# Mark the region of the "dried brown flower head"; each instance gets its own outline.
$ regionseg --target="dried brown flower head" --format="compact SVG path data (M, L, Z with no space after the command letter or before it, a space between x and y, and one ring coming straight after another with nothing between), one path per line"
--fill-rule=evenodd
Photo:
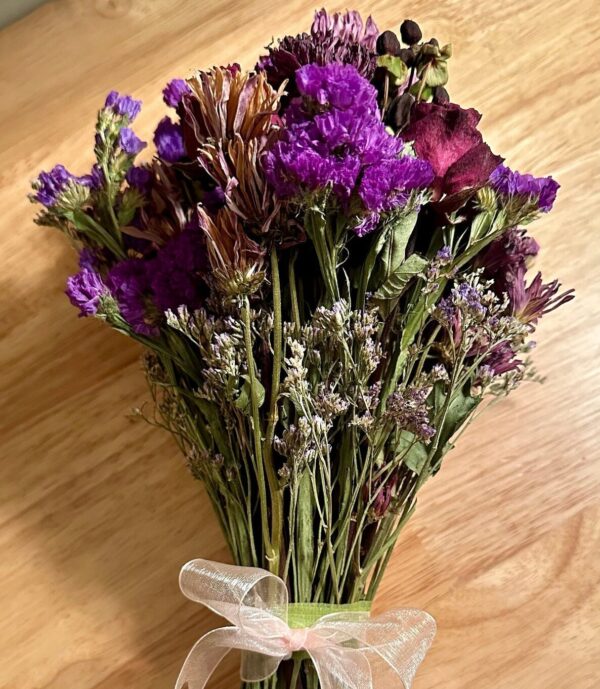
M214 218L202 209L198 209L199 223L207 238L207 247L212 270L212 278L215 290L227 298L234 298L255 292L264 279L264 250L246 234L237 215L227 207L219 210Z

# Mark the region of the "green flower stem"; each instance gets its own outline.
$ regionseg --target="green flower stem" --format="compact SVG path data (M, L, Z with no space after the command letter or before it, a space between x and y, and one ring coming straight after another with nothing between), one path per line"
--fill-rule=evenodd
M296 253L290 258L288 266L290 297L292 316L296 334L300 334L301 322L297 289L295 271L295 265L297 254Z
M264 453L266 473L272 500L271 523L271 536L274 559L270 564L273 572L279 574L281 547L283 532L283 509L282 490L279 484L273 460L273 445L275 426L278 419L278 405L282 360L283 333L281 295L281 290L277 252L273 247L271 254L271 273L273 296L273 364L270 403L264 447Z
M250 386L250 391L252 418L252 425L258 489L265 556L271 570L273 565L276 561L276 555L273 550L270 536L268 514L268 499L265 478L265 470L262 452L262 438L255 364L253 351L249 297L245 296L242 311L242 318L244 326L244 337Z

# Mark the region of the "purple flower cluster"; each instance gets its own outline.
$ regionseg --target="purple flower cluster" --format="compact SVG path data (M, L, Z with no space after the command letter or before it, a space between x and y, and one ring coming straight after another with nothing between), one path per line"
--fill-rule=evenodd
M179 124L173 123L169 117L165 117L159 123L154 134L154 142L159 156L164 160L171 163L175 163L185 157L185 152L184 141L181 127Z
M126 179L130 186L136 189L143 194L147 192L150 186L152 178L152 172L148 167L142 166L131 166L126 174Z
M375 88L350 65L331 64L326 66L308 65L297 71L297 83L301 96L292 102L286 114L286 127L282 136L266 154L262 162L266 176L280 197L289 198L301 193L330 188L345 210L355 202L366 216L357 229L357 234L364 234L374 228L381 213L405 204L411 191L424 188L434 179L429 163L401 153L403 142L387 132L380 118Z
M191 89L185 80L180 78L175 78L170 81L163 90L163 99L166 105L175 109L179 106L184 95L191 92Z
M46 207L50 208L54 206L59 202L62 195L68 188L70 184L78 184L93 189L98 189L103 183L103 176L102 172L97 165L93 166L90 174L80 176L76 176L67 170L64 166L59 164L49 171L42 171L33 185L35 192L33 198Z
M560 185L551 177L537 178L529 174L522 174L503 165L499 165L490 175L489 182L494 189L504 196L511 197L532 198L541 212L549 212L552 208Z
M109 291L99 274L90 268L84 267L80 272L68 278L65 292L72 304L78 308L80 317L87 317L96 315L100 305L101 298L108 295Z
M145 148L147 144L139 139L135 133L128 127L125 127L120 130L118 140L119 145L126 155L131 156L135 156Z
M410 431L423 441L428 441L435 435L436 430L430 423L430 414L427 400L431 392L430 387L411 387L405 390L394 393L388 400L386 411L387 416L401 429Z
M104 108L110 110L116 115L127 118L131 123L137 116L141 109L141 101L133 99L130 95L122 95L113 90L107 95Z
M190 228L173 238L158 251L155 257L148 260L138 259L128 259L120 262L111 268L106 281L118 304L122 316L138 334L154 336L158 333L158 325L166 309L175 309L181 305L185 305L192 310L198 308L204 299L205 289L202 277L208 266L204 245L203 236L198 229Z

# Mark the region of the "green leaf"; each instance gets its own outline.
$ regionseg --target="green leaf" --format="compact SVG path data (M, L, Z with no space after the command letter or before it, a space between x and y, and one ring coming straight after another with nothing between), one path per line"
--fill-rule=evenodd
M376 286L381 286L397 269L405 261L406 250L410 237L414 229L418 216L417 211L401 216L390 222L387 226L387 233L385 236L385 243L382 249L379 253L380 260L377 275L378 282Z
M400 434L399 441L397 447L397 455L403 456L403 463L416 474L420 474L427 460L429 452L425 444L421 441L417 440L415 434L404 429Z
M423 271L427 264L427 260L417 254L412 254L392 272L375 293L374 300L389 300L397 298L402 294L410 281L412 279Z
M378 67L383 67L398 80L403 83L408 73L408 68L401 58L390 55L383 55L378 57L377 62Z
M251 385L249 376L243 376L244 382L241 388L238 396L233 405L247 415L251 413ZM258 399L258 405L259 409L263 405L265 398L265 389L258 379L255 382L257 387Z
M438 444L438 449L433 458L432 463L432 467L438 466L446 452L451 449L450 440L463 425L477 406L480 400L473 397L461 390L454 390L452 396L452 400L449 405L442 425L438 432L439 441ZM434 389L434 404L436 413L441 412L447 400L447 396L442 383L437 383Z
M483 211L476 216L471 224L470 243L472 243L488 235L492 227L494 219L495 213L488 211Z
M432 88L445 85L448 81L448 68L446 60L440 59L436 59L430 63L429 67L424 71L424 78L426 85Z

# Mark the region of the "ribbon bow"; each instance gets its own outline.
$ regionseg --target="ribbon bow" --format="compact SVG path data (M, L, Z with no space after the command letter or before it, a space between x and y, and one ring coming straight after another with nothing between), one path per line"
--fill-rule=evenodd
M289 606L286 586L282 579L260 568L234 566L200 559L185 564L180 573L180 589L189 599L201 603L229 621L232 625L210 631L197 641L184 663L174 689L203 689L217 666L231 649L242 650L241 679L247 682L258 682L273 675L282 661L290 658L294 652L303 651L309 655L315 667L322 689L387 689L400 679L406 689L410 689L413 678L435 635L435 621L428 613L413 609L401 609L370 618L368 612L347 611L347 606L339 606L340 611L324 615L309 626L296 628L288 624L288 614L296 606Z

